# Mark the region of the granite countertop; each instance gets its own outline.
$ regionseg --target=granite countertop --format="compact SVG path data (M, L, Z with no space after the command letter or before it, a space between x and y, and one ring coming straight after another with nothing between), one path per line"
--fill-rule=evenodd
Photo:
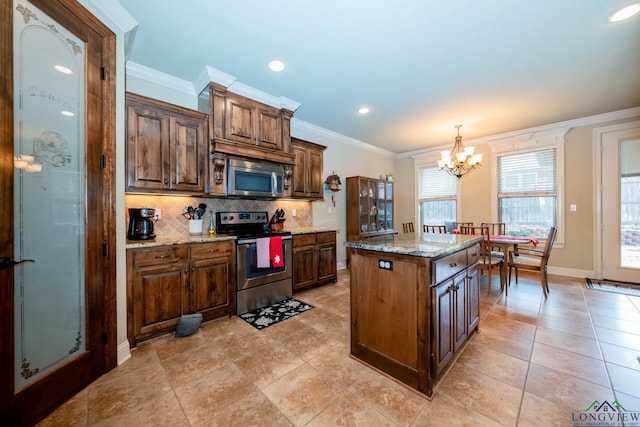
M158 246L172 245L192 243L199 243L231 240L235 240L236 236L224 235L220 235L216 234L210 237L208 234L202 234L198 235L178 235L158 237L152 240L126 240L126 249L139 248L144 248Z
M302 227L286 228L282 231L289 231L294 235L298 234L302 234L322 232L338 231L338 228L334 227L322 226L312 226L310 227Z
M357 241L349 241L345 242L345 246L351 248L413 256L433 258L439 258L450 254L471 246L478 243L482 240L482 236L465 235L455 234L423 234L419 236L412 233L391 235L368 238Z

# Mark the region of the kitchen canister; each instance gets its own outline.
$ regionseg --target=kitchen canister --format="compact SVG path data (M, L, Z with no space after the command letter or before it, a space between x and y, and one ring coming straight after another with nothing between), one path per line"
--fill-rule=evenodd
M202 219L192 219L188 221L189 227L189 233L192 235L197 235L202 234Z

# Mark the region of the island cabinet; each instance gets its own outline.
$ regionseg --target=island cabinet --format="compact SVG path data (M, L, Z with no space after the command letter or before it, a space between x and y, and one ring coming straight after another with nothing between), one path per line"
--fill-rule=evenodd
M203 194L205 190L206 170L208 161L206 137L207 127L207 115L203 113L127 92L126 97L126 191L158 193L175 192L194 194Z
M479 291L477 271L477 241L468 238L450 237L457 242L425 242L411 233L411 236L383 237L345 243L351 255L351 355L428 395L432 396L432 384L454 358L477 328L479 316Z
M293 236L293 288L294 292L331 282L336 282L337 278L336 251L336 231L324 232L297 234Z
M323 200L323 151L327 148L317 144L294 138L291 138L291 148L295 158L295 163L293 167L292 184L292 198L302 198L312 200Z
M127 250L127 292L128 338L132 348L139 341L153 337L171 330L175 327L181 315L191 313L200 312L205 320L235 313L235 246L232 241L213 242L160 246Z

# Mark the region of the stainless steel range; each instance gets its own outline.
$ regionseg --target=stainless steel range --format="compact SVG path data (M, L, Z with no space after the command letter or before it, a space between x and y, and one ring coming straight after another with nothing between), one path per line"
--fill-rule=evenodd
M269 217L268 212L255 211L253 212L216 212L216 227L218 234L227 234L237 236L237 281L237 315L242 314L292 297L292 237L290 232L284 231L268 231ZM281 241L282 266L275 266L271 263L265 267L258 267L258 239L270 239L277 238ZM262 245L267 242L261 240Z

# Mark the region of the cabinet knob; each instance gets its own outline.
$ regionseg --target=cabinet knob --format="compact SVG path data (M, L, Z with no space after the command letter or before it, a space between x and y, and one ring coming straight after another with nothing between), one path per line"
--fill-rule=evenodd
M457 263L453 262L455 263L451 263L450 262L449 267L453 268L457 266Z
M195 272L196 271L195 267L192 267L192 272Z
M164 181L165 184L168 184L168 180L166 178Z
M156 259L160 259L167 258L170 256L168 255L160 255L153 257Z

